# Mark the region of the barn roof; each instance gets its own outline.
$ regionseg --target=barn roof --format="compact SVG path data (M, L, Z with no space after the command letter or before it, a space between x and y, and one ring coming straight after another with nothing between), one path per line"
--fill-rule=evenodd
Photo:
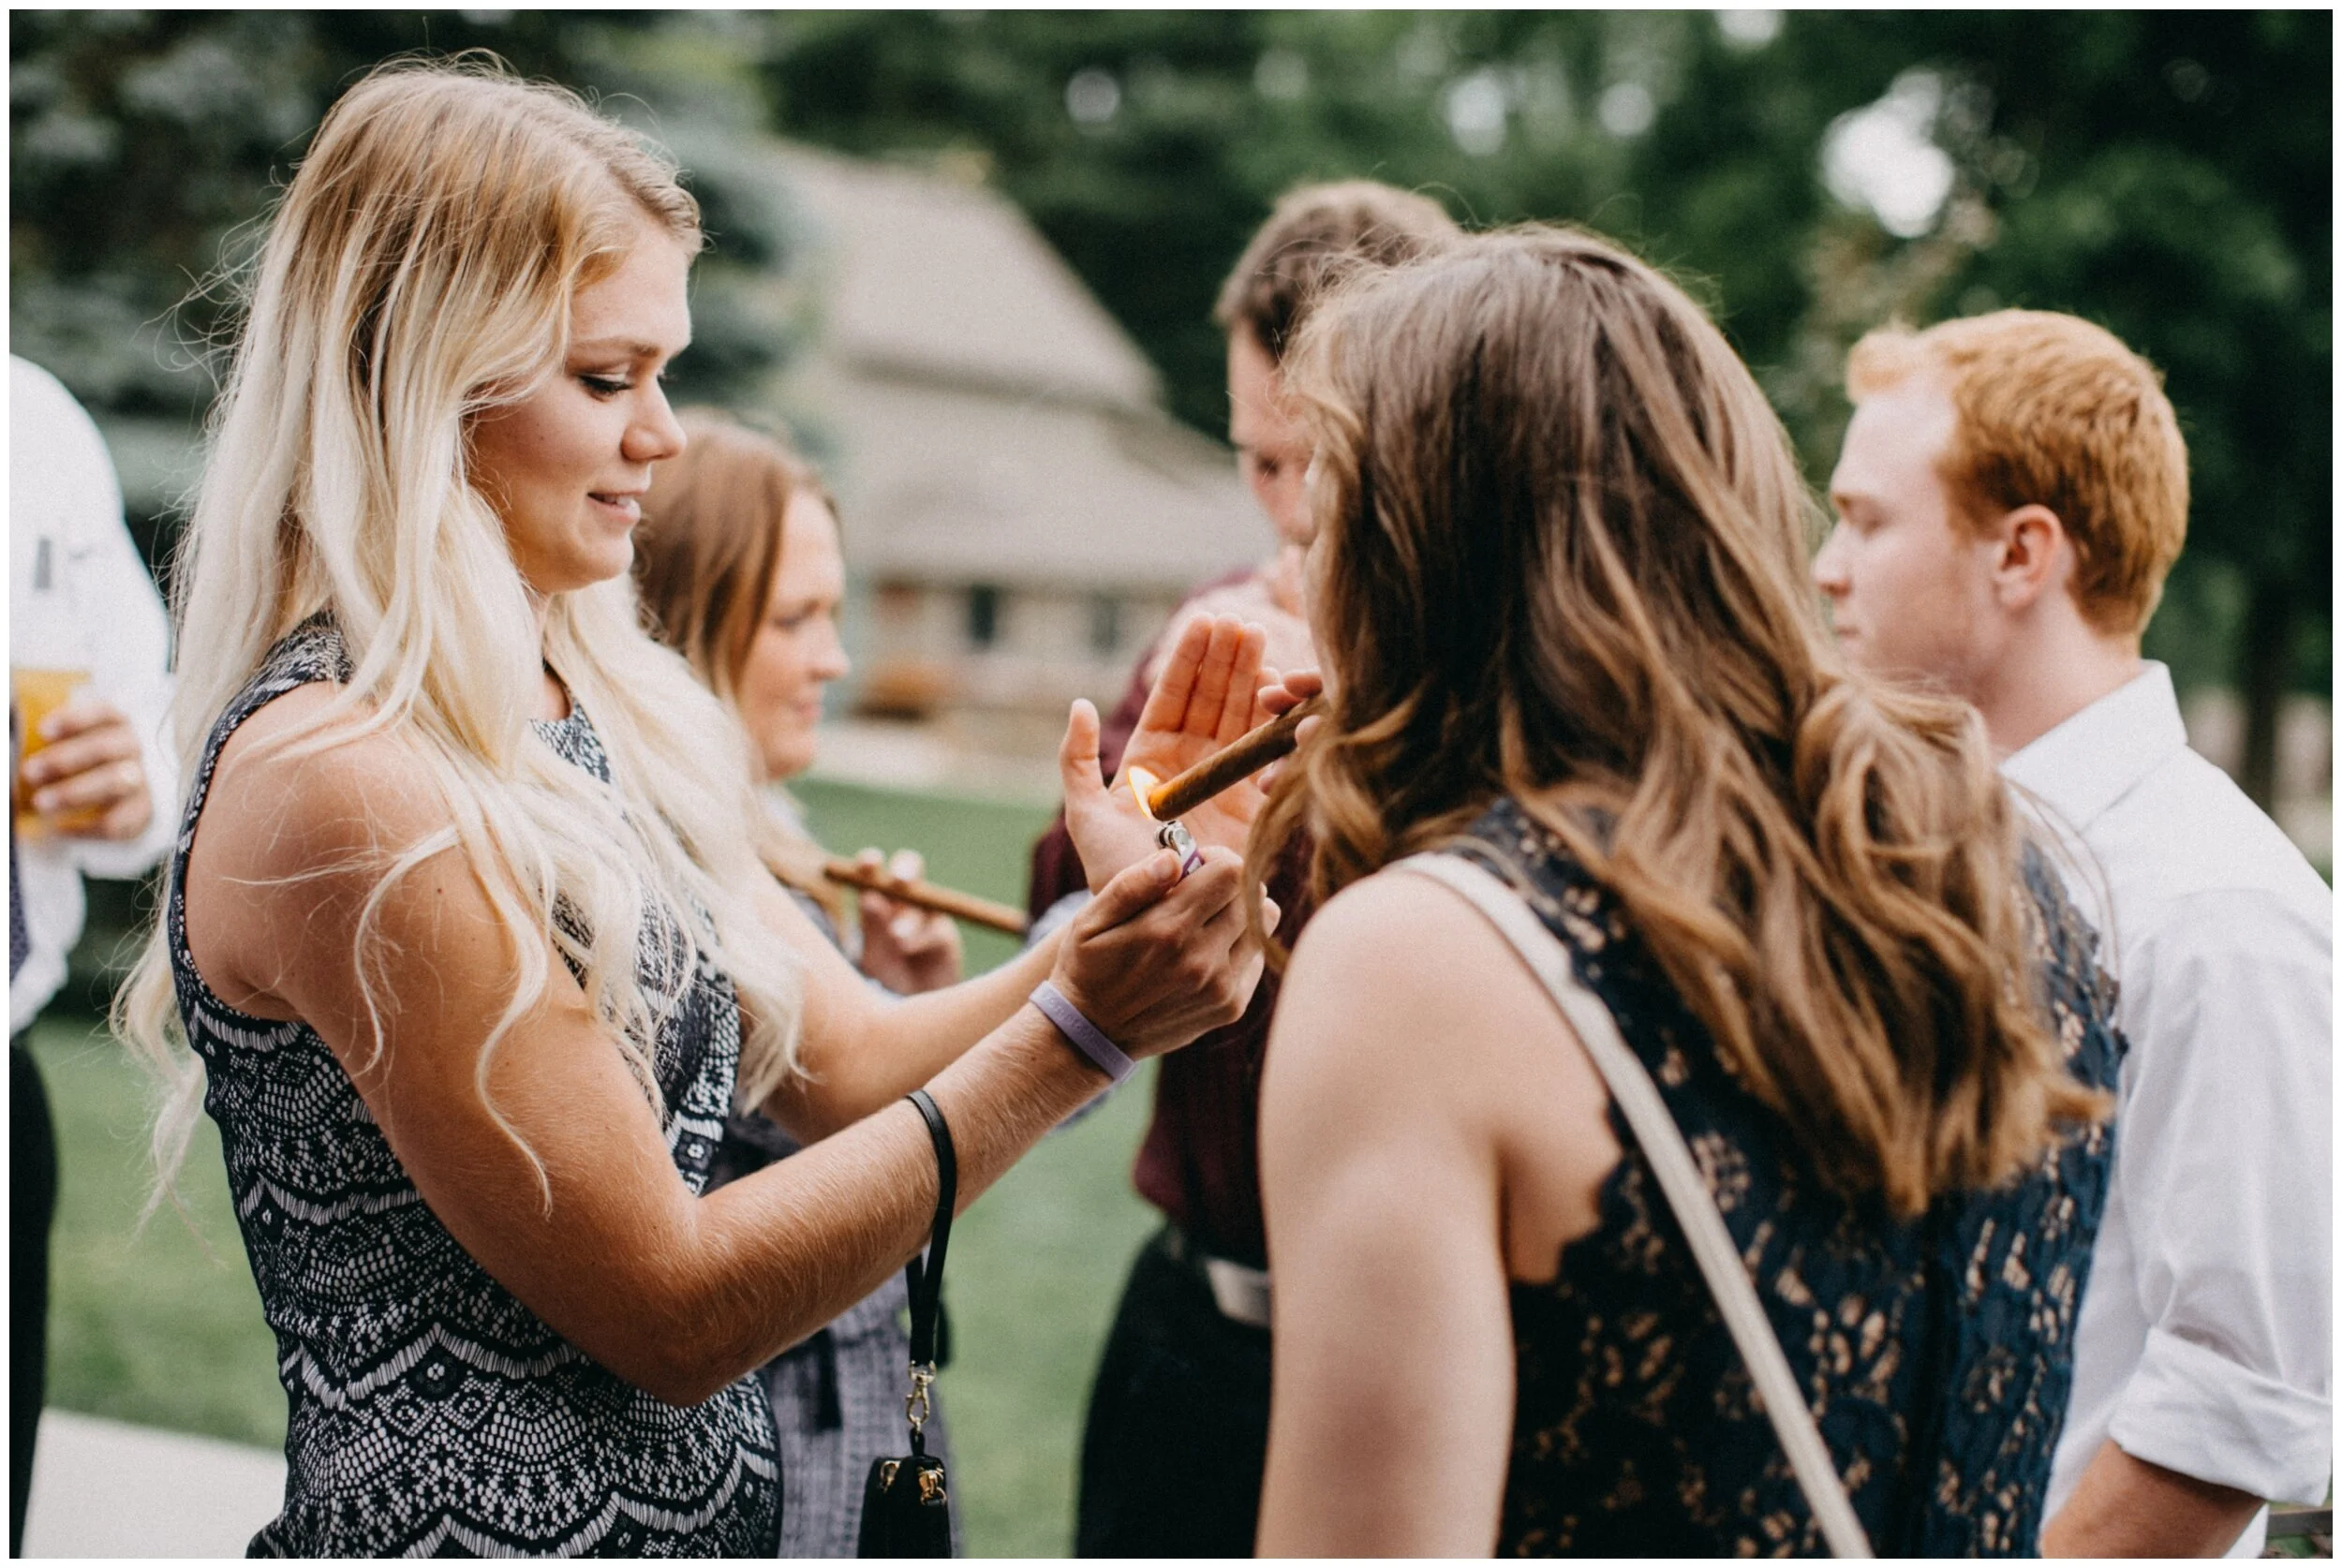
M1160 406L1158 378L1144 356L1013 203L997 192L938 174L786 145L774 155L809 231L807 274L819 303L815 343L792 377L789 402L821 427L846 520L848 565L864 577L1175 591L1267 553L1273 540L1222 446L1173 420Z

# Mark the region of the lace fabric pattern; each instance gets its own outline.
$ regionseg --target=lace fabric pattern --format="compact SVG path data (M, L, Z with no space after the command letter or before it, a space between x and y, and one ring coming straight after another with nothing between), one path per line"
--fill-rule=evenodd
M220 1129L231 1197L277 1352L289 1409L285 1507L250 1543L253 1555L771 1555L778 1537L779 1486L775 1434L763 1389L745 1378L696 1407L674 1407L627 1383L556 1334L473 1260L424 1203L330 1048L305 1023L259 1020L225 1005L204 984L188 952L182 891L187 855L221 747L249 715L298 685L348 679L349 658L331 624L313 619L280 643L211 732L172 856L166 918L177 998L190 1043L207 1071L205 1107ZM654 1054L668 1146L687 1186L703 1191L737 1073L740 1019L729 979L701 957L687 969L673 959L689 948L673 924L646 923L640 976L666 1006ZM610 766L586 714L537 726L557 754L607 782Z
M2070 1384L2072 1330L2108 1188L2112 1129L2075 1129L2023 1178L2000 1190L1945 1197L1914 1223L1891 1221L1876 1205L1844 1201L1818 1183L1787 1125L1738 1082L1635 936L1616 900L1513 801L1494 805L1453 848L1506 880L1554 933L1652 1073L1706 1176L1875 1549L1886 1556L2030 1555ZM1505 1555L1818 1555L1827 1547L1651 1168L1615 1104L1609 1117L1624 1153L1601 1191L1599 1228L1564 1249L1555 1280L1512 1289L1519 1401L1497 1550ZM2026 882L2043 915L2042 986L2076 1078L2111 1090L2124 1052L2092 934L2067 904L2053 871L2029 856Z

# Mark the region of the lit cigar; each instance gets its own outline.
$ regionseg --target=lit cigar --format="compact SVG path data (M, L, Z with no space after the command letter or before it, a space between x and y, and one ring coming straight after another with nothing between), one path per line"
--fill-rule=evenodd
M848 886L877 892L903 903L943 913L956 919L1021 938L1027 934L1029 922L1022 910L925 880L896 878L882 866L870 866L852 860L833 856L826 858L823 871L827 880Z
M1320 698L1312 695L1278 717L1253 731L1189 769L1160 784L1142 769L1133 768L1132 787L1150 817L1164 823L1178 818L1296 749L1297 725L1319 710Z

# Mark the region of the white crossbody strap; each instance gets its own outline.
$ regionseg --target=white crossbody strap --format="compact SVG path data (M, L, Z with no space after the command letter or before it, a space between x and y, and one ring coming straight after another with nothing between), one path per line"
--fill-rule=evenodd
M1568 951L1503 880L1472 861L1448 853L1425 853L1400 860L1391 867L1437 880L1466 898L1496 927L1545 987L1597 1067L1656 1176L1742 1355L1828 1546L1835 1558L1868 1558L1874 1554L1713 1198L1670 1112L1639 1058L1623 1042L1606 1004L1577 978Z

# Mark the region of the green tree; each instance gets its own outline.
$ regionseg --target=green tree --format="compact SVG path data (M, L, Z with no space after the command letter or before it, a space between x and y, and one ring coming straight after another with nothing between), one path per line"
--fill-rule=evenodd
M2189 555L2233 571L2246 588L2230 675L2246 698L2243 785L2263 803L2274 795L2278 701L2295 683L2305 629L2331 614L2332 540L2332 14L2324 12L2102 12L1930 17L1943 58L1991 94L1992 120L1968 159L1997 184L1998 235L1946 284L1945 297L1962 310L2001 303L2070 311L2100 321L2160 366L2190 443L2192 490Z
M721 402L753 395L795 343L794 302L772 286L791 242L786 203L736 133L759 130L762 100L738 76L739 53L719 18L679 28L660 13L333 11L91 11L11 13L11 349L52 369L100 415L152 419L192 435L215 391L216 354L233 329L234 288L227 281L328 106L374 64L407 53L490 50L525 75L566 83L655 128L692 162L687 174L720 247L694 278L697 338L677 377L696 397ZM174 518L132 519L152 561L166 560Z
M1173 410L1206 431L1225 425L1222 342L1208 315L1220 280L1277 194L1298 180L1367 174L1444 194L1458 210L1488 220L1580 207L1608 185L1586 171L1615 150L1577 133L1582 112L1566 80L1597 23L1586 18L1470 13L794 13L772 18L763 67L778 129L795 137L871 155L918 158L986 175L1017 201L1163 369ZM1519 57L1545 86L1536 136L1492 163L1458 146L1444 109L1449 92L1481 65Z
M2276 706L2289 686L2325 684L2330 639L2330 494L2331 18L2322 13L787 13L769 21L760 69L785 133L874 155L918 157L988 174L1018 200L1164 369L1175 410L1206 430L1223 423L1219 340L1206 318L1216 282L1279 190L1300 179L1367 175L1440 194L1470 222L1559 216L1590 222L1674 270L1711 303L1781 408L1816 475L1828 469L1845 414L1837 380L1851 339L1892 316L1920 322L2008 303L2068 311L2105 324L2161 365L2192 445L2195 540L2151 636L2188 677L2233 680L2247 695L2246 785L2265 800L2273 783ZM1832 126L1901 85L1922 88L1956 179L1937 221L1905 237L1832 199L1816 174ZM2219 580L2242 583L2243 614L2211 618L2229 653L2198 655Z
M682 370L692 398L751 399L794 342L786 200L760 172L747 132L761 125L823 145L987 178L1018 202L1162 368L1173 410L1206 431L1223 428L1222 347L1208 312L1221 276L1278 193L1296 181L1365 175L1435 193L1474 224L1560 217L1592 223L1679 274L1715 311L1797 435L1811 473L1827 471L1845 413L1837 380L1851 338L1892 315L1921 321L2005 303L2068 310L2105 323L2164 367L2194 454L2194 540L2150 638L2191 677L2232 680L2248 697L2247 784L2266 796L2282 692L2328 679L2331 561L2331 18L2321 13L893 12L742 13L16 12L11 19L11 274L14 342L101 408L192 416L211 392L201 358L168 341L218 333L222 301L174 306L263 207L334 93L379 57L416 48L485 47L644 117L692 168L717 244L694 287L701 346ZM1957 173L1939 217L1903 235L1824 189L1819 155L1844 116L1918 84L1934 106L1928 130Z
M2328 684L2331 628L2331 15L2306 12L1931 12L1792 17L1777 49L1782 72L1803 82L1836 81L1868 98L1918 72L1933 82L1939 108L1933 132L1959 171L1945 220L1931 233L1901 243L1843 213L1822 215L1806 253L1818 285L1804 319L1808 368L1891 307L1919 321L2010 305L2065 311L2102 323L2159 366L2191 449L2191 539L2149 644L2182 658L2207 630L2227 643L2181 674L2232 683L2245 694L2246 723L2241 782L2264 805L2274 796L2278 708L2287 690ZM1812 456L1840 417L1836 397L1784 377ZM2207 617L2231 582L2238 609Z
M22 11L11 14L11 328L16 351L52 364L83 398L120 411L179 412L208 398L212 385L197 357L156 351L167 317L195 345L219 328L227 302L190 293L230 252L230 237L250 229L337 90L373 61L410 49L494 45L526 68L558 75L567 60L546 18L534 12L491 26L410 13Z

